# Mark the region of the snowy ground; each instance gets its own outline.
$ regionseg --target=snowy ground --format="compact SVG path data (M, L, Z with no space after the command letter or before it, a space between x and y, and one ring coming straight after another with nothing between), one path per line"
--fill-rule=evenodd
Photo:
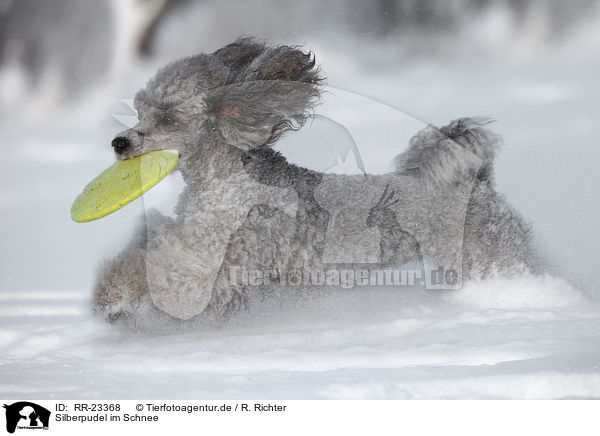
M120 330L90 318L86 292L14 291L0 293L2 356L0 396L10 398L303 398L377 398L419 399L424 398L596 398L600 397L599 338L599 305L590 305L560 280L524 278L516 281L481 283L447 295L398 295L398 291L358 291L298 304L273 304L258 308L227 326L202 331L163 335L148 335Z
M37 100L24 116L6 114L0 125L2 136L0 187L1 238L0 317L0 397L25 399L48 398L600 398L600 324L599 279L594 275L600 253L600 239L596 224L600 209L596 194L600 184L596 166L600 153L597 146L600 87L597 80L598 60L583 58L525 65L443 64L429 63L367 72L315 46L334 86L374 98L428 123L442 124L461 115L487 115L499 120L493 127L504 136L506 143L497 163L499 188L534 225L540 246L559 272L555 275L471 283L460 291L414 293L389 289L341 291L334 295L266 302L228 324L199 331L152 335L127 331L93 318L88 307L95 267L102 258L118 252L145 206L141 200L99 221L83 225L69 221L70 204L85 183L113 161L108 141L121 128L108 117L116 108L104 101L128 97L143 84L143 75L55 116Z

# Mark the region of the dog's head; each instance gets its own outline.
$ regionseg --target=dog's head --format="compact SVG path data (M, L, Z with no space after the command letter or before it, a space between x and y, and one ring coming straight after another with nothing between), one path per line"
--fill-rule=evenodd
M246 37L228 45L211 54L203 54L179 60L161 69L135 97L134 104L140 121L132 128L118 134L111 143L119 158L131 158L154 150L173 149L178 150L184 159L206 143L225 143L243 150L248 150L266 144L272 144L284 131L300 127L310 113L319 96L319 90L322 80L312 55L288 46L271 47Z

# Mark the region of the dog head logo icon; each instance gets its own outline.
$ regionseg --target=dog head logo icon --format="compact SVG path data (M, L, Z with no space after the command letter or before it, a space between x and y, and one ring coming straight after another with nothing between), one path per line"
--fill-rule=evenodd
M17 402L10 405L2 405L6 410L6 430L10 433L14 433L16 429L48 429L50 416L51 412L45 408L34 403L22 401L24 402Z

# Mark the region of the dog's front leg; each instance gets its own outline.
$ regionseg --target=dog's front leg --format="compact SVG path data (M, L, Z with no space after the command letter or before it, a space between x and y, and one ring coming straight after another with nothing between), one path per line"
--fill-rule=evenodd
M136 313L143 302L150 302L148 295L148 281L146 272L147 266L146 258L149 241L168 232L174 228L174 221L170 218L162 215L156 211L150 211L136 231L133 238L118 256L103 263L100 268L94 289L93 304L93 310L111 321L129 317Z
M176 318L186 320L204 312L211 300L218 274L221 269L231 238L244 223L249 213L255 206L264 204L284 210L294 217L297 206L297 196L294 191L265 185L254 181L244 174L239 179L229 181L217 180L210 181L199 190L187 190L183 195L178 206L179 216L173 228L163 233L158 232L148 243L146 258L146 272L149 294L156 307Z

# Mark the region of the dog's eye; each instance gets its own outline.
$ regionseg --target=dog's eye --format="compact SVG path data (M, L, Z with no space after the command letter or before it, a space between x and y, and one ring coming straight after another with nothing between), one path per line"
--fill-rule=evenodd
M177 118L172 115L168 114L165 114L161 119L161 123L166 126L176 126L178 125L178 121Z

